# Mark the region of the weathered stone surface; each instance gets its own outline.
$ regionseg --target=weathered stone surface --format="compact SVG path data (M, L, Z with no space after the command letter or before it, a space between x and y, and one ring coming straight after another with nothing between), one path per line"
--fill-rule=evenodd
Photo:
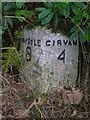
M78 58L78 44L76 40L72 41L68 40L70 39L60 33L55 34L50 31L52 30L48 30L45 28L38 27L34 29L30 31L31 30L24 30L24 69L24 75L25 75L27 79L34 88L38 89L43 92L47 92L48 90L55 89L60 90L58 89L62 86L69 86L67 85L74 86L75 84L75 82L77 78Z

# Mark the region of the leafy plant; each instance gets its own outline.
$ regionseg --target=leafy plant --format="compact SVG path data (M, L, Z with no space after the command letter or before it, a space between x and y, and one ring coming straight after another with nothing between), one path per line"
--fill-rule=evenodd
M8 69L8 68L14 65L19 71L21 68L21 63L20 65L21 60L22 56L21 58L22 54L21 51L18 51L13 47L10 48L7 48L7 51L2 53L2 59L3 57L2 66L2 71L3 69L6 73Z
M41 12L38 16L38 17L40 20L41 21L42 21L43 26L45 23L45 25L50 22L53 20L51 19L54 19L57 25L59 21L59 19L62 15L66 15L70 13L69 10L68 3L60 3L54 2L56 3L52 3L48 2L50 3L43 3L43 5L44 7L34 9L37 11Z
M88 3L78 2L80 3L74 2L70 2L72 3L66 2L61 2L63 3L56 2L52 3L48 2L44 2L43 5L43 7L36 8L35 10L40 12L38 16L39 21L41 21L41 24L44 25L50 24L53 23L55 28L57 28L60 23L62 18L67 19L69 19L71 22L73 26L71 29L70 34L71 32L71 37L69 38L74 39L74 38L76 39L78 38L78 34L79 32L80 40L83 41L90 41L90 38L89 40L90 36L88 34L89 27L90 21L89 23L90 15L88 11L87 12L88 7Z
M18 30L15 30L14 34L15 38L20 39L24 38L23 37L23 32Z
M24 11L25 3L26 2L18 2L14 3L16 2L13 2L9 3L3 3L2 6L2 13L3 11L2 16L2 28L3 32L8 29L8 27L12 29L14 25L14 24L25 21L26 22L30 22L28 20L30 19L33 14L33 11L27 10L25 9Z

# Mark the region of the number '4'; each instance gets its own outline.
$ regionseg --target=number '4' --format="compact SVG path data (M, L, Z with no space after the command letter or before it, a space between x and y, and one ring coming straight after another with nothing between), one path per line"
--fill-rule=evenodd
M63 60L63 63L65 63L65 48L58 57L58 60Z

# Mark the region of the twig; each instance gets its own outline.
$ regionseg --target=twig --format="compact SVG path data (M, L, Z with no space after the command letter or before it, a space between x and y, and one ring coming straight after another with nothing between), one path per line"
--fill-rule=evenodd
M27 22L28 23L34 26L34 24L33 24L25 19L26 18L19 16L21 17L17 16L3 16L7 18L7 17L10 18L20 19L20 18Z
M2 50L6 50L4 49L10 50L14 50L16 48L14 47L4 47L2 48L0 49Z
M36 103L36 101L34 101L24 113L23 112L21 116L23 116L33 107Z
M82 31L83 34L85 35L84 31L82 30L80 26L70 17L67 18L70 18L73 23L77 26L80 31Z

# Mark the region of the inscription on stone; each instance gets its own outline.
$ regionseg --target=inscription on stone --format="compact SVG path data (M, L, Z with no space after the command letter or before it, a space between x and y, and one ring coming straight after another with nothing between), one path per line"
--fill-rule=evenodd
M30 31L28 30L24 30L24 69L24 73L26 77L32 85L33 87L38 89L43 92L47 92L48 90L55 89L59 90L60 87L65 86L74 86L77 78L78 64L78 44L77 40L68 40L70 39L60 33L52 33L51 30L48 30L45 28L38 27Z

